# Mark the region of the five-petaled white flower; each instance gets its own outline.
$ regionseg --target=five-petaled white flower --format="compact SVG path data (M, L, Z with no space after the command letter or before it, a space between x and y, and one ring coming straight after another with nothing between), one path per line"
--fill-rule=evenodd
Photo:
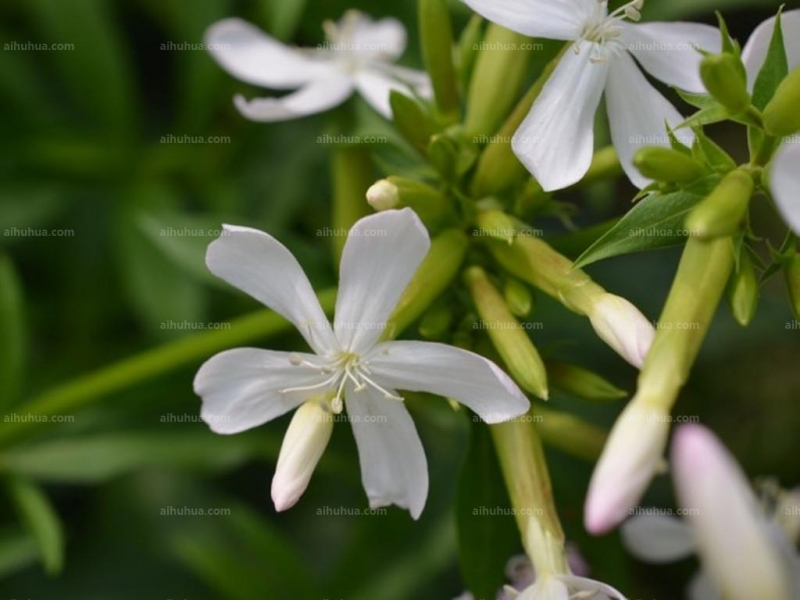
M400 22L390 17L376 21L356 11L349 11L338 24L325 22L327 43L316 49L298 49L286 46L263 33L251 24L236 18L225 19L211 26L205 36L207 49L225 70L237 78L252 84L278 90L298 90L281 98L259 98L248 102L241 94L235 97L236 108L249 120L268 122L288 120L325 111L341 104L357 90L372 107L387 118L391 117L390 92L396 90L407 92L414 91L425 98L431 95L430 79L425 73L393 64L404 52L406 45L406 30Z
M272 497L278 511L294 506L304 491L330 437L335 417L346 409L358 446L363 483L372 507L394 504L407 509L417 519L425 504L428 488L427 464L421 442L398 389L425 392L458 400L488 423L501 422L526 413L530 403L516 385L497 365L476 354L444 344L413 341L379 341L388 318L428 251L431 239L416 214L409 209L387 211L361 219L351 228L340 264L340 283L332 328L299 264L284 246L264 232L244 227L225 226L223 235L209 246L206 265L217 276L255 298L294 324L315 354L282 352L247 348L225 351L211 358L199 370L193 387L202 400L201 416L216 433L233 434L258 426L299 407L284 438L272 487Z
M463 0L475 11L502 26L528 36L568 41L572 43L559 62L512 141L514 152L546 191L561 189L579 181L590 167L594 147L594 117L604 91L613 142L625 171L632 183L641 188L651 183L633 167L632 157L643 146L670 146L664 122L675 128L685 119L648 81L633 59L657 79L686 91L700 93L705 91L699 73L701 55L695 47L715 52L722 46L719 31L711 26L683 22L634 24L626 21L638 21L644 0L635 0L609 14L607 0ZM683 142L692 143L692 132L680 131L678 135Z

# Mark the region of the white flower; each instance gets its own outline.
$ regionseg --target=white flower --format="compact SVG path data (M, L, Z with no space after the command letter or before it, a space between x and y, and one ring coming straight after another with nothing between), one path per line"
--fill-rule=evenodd
M742 58L747 71L749 88L752 90L757 76L767 56L777 19L773 17L761 23L751 35L742 51ZM800 65L800 36L795 34L800 28L800 10L793 10L783 13L781 18L784 41L790 71Z
M800 143L785 143L774 157L769 178L771 190L777 206L785 220L795 233L800 234Z
M578 600L582 599L603 600L625 600L625 596L612 587L591 579L564 574L549 574L539 576L534 584L516 595L513 589L507 588L506 593L514 600Z
M235 18L225 19L211 26L205 35L206 47L219 64L232 75L250 84L278 90L298 90L281 98L259 98L249 102L238 94L235 99L236 108L249 120L268 122L288 120L325 111L341 104L357 90L372 107L387 118L391 116L389 99L391 90L414 91L425 98L431 95L430 81L425 73L392 64L405 52L407 32L399 21L389 18L375 21L356 11L349 11L338 24L326 22L327 43L316 49L302 50L286 46L268 36L249 23Z
M700 54L695 47L717 52L722 42L719 33L714 27L691 23L651 23L635 25L626 20L638 21L644 0L635 0L609 14L606 0L463 0L473 9L488 19L524 35L572 42L535 102L529 115L515 135L512 143L515 153L546 191L561 189L579 181L589 168L593 153L595 114L604 91L613 142L625 171L632 182L640 188L650 183L633 167L632 159L636 151L643 146L670 146L664 123L674 128L684 120L678 112L647 80L633 58L651 75L664 82L690 92L705 92L699 73ZM678 133L683 142L692 142L691 132L682 131Z
M601 534L610 530L624 520L643 493L662 462L670 427L670 416L657 407L651 407L634 398L625 409L616 422L592 476L584 510L585 527L593 534Z
M407 509L417 519L425 504L428 487L427 465L420 439L398 389L425 392L458 400L491 424L525 414L530 403L511 379L489 360L470 352L442 344L411 341L379 342L387 320L430 247L430 238L413 210L386 211L360 220L351 230L343 252L334 325L327 320L304 272L292 254L272 236L254 229L225 225L223 235L209 246L206 265L217 276L255 298L294 324L315 354L281 352L247 348L229 350L212 357L199 369L193 387L202 400L201 416L216 433L232 434L251 429L301 406L290 426L279 457L272 493L277 511L291 507L304 491L329 438L333 418L346 407L359 451L363 483L372 507L394 504Z
M589 314L590 321L597 335L634 367L641 368L655 335L654 327L634 305L624 298L607 293L600 296L598 300L594 303Z
M705 571L710 579L706 582L693 584L705 586L705 590L697 593L710 593L710 587L716 588L727 600L751 600L755 598L790 600L800 594L798 559L794 550L788 551L788 539L781 542L777 540L739 466L720 442L710 431L699 425L685 425L677 430L672 452L675 485L680 505L687 510L687 518Z

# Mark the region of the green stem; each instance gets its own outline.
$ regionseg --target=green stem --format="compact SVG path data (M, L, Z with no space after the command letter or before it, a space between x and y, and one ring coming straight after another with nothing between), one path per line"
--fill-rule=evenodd
M218 352L291 330L293 326L273 311L263 310L234 320L229 329L205 332L172 342L126 359L47 391L18 408L15 413L27 415L64 415L85 407L104 398L109 395L176 369L202 360ZM27 437L45 428L50 423L32 420L4 422L0 428L0 445L7 446ZM325 290L319 296L322 307L328 313L332 312L335 301L336 290Z

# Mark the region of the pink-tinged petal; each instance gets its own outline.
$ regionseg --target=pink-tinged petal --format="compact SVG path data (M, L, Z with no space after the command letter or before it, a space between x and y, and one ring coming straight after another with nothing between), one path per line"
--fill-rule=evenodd
M322 78L313 80L296 91L285 96L273 98L258 98L247 101L242 95L237 95L234 100L237 108L242 115L250 120L260 122L277 122L291 120L323 112L339 105L352 95L353 89L353 83L345 73L335 73Z
M216 276L258 300L293 324L317 354L329 354L335 352L338 347L330 325L305 274L291 252L273 237L256 229L228 225L224 225L223 235L209 245L206 258L207 267Z
M342 347L357 352L364 352L371 348L383 333L386 321L430 248L429 234L417 215L408 208L401 210L389 210L363 218L351 228L342 256L340 268L340 281L335 314L334 329Z
M332 434L334 419L326 405L317 400L311 400L301 405L296 412L287 430L282 444L274 477L272 482L271 495L277 512L285 511L295 505L305 491L313 473L326 448Z
M646 71L658 79L668 84L692 93L707 93L699 73L702 55L697 48L714 53L721 51L721 34L717 28L703 24L680 22L668 23L653 22L640 24L623 23L623 44L635 57Z
M662 460L669 432L669 414L641 404L634 398L625 409L615 424L593 474L584 509L584 522L588 531L596 535L606 533L618 525L630 515L632 510L639 502Z
M281 393L287 389L317 385L325 379L318 369L293 364L298 357L312 364L319 364L319 358L313 355L293 355L289 353L247 348L240 348L223 352L212 357L201 366L194 380L194 392L202 398L201 417L215 433L234 434L253 428L276 418L297 407L315 391Z
M593 57L600 51L596 44L582 43L578 54L571 50L565 53L534 104L530 113L513 137L512 146L517 157L533 175L545 191L553 191L567 187L579 181L586 173L591 163L594 150L594 126L595 116L606 82L609 70L609 62L592 62Z
M590 19L604 9L594 0L463 0L468 6L488 20L504 27L525 35L557 40L575 40L579 38Z
M213 24L205 33L205 45L209 52L225 70L238 79L251 84L276 89L290 89L302 86L312 81L330 74L333 68L330 63L312 59L270 37L254 26L238 18L228 18Z
M755 598L790 599L789 583L781 564L781 553L770 537L765 517L741 469L713 433L699 425L683 425L676 432L672 452L672 462L675 485L680 504L688 513L686 518L692 525L702 563L724 598L732 600L751 600Z
M622 166L631 182L641 189L652 183L633 166L633 157L640 148L648 146L658 146L669 147L670 143L665 123L674 129L685 120L674 106L650 84L629 54L623 52L613 60L606 89L606 101L613 143L618 155ZM694 135L691 131L679 130L675 134L686 145L691 146L694 140Z
M690 527L679 518L659 515L633 516L621 526L622 540L627 550L638 559L646 562L658 564L681 560L693 554L695 550L695 541Z
M572 590L588 593L586 598L597 598L597 600L626 600L626 597L620 592L611 586L591 579L569 575L564 575L559 578L568 585Z
M415 426L403 402L387 398L380 392L369 386L358 392L350 385L346 391L345 403L358 448L363 484L372 508L388 506L393 504L409 510L411 517L418 520L425 505L428 492L428 474L425 454Z
M796 234L800 234L800 143L796 143L800 140L797 136L784 143L784 144L774 158L770 175L770 185L773 197L783 217Z
M751 90L765 61L774 31L776 18L772 17L759 25L751 35L742 52L742 59L748 72L748 83ZM796 35L800 28L800 10L792 10L782 14L782 29L784 36L785 47L790 71L800 65L800 35Z
M602 295L593 306L589 315L590 321L596 333L604 341L629 363L637 368L641 367L653 341L655 334L655 329L651 323L632 303L621 297L608 293Z
M384 386L403 390L425 392L453 399L468 407L484 421L491 424L506 421L526 413L531 404L513 381L495 364L481 356L455 347L436 343L408 341L394 341L379 344L367 358L370 371L375 381Z

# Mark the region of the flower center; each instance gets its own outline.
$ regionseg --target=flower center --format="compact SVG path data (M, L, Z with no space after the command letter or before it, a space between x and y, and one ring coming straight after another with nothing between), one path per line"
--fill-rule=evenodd
M344 391L348 380L352 383L356 392L360 392L371 386L382 393L386 399L403 402L404 398L391 393L374 381L369 366L369 361L364 359L360 354L350 351L343 350L330 359L320 365L312 363L295 354L290 355L289 360L292 365L309 367L323 375L328 375L323 381L313 385L281 389L281 394L319 390L329 391L330 410L337 415L342 412L344 404Z
M364 67L364 63L368 61L365 54L355 42L356 33L361 17L357 11L348 11L340 22L327 21L323 24L326 40L325 50L334 55L348 72L355 72Z
M599 0L595 13L584 28L579 40L575 41L574 50L577 55L581 52L580 44L584 41L593 44L593 51L592 62L605 62L608 58L608 54L600 49L605 48L614 51L620 50L621 46L619 39L622 33L621 23L626 20L637 22L641 19L641 11L645 0L633 0L609 14L608 9L608 0Z

